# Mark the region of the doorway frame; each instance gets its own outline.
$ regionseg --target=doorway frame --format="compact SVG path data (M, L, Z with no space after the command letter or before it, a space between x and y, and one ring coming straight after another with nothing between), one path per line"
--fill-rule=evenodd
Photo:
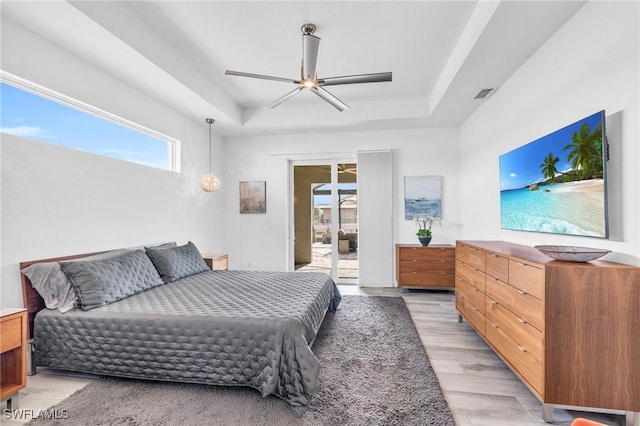
M343 153L339 154L326 153L326 154L305 158L287 160L288 174L287 196L288 204L286 219L287 239L287 271L295 271L295 228L294 211L295 207L294 202L294 170L295 166L324 166L329 165L331 169L331 203L332 211L337 211L339 198L338 189L338 163L353 163L357 164L357 158L356 153L350 154ZM331 278L338 284L342 284L359 285L359 279L338 278L338 262L339 258L338 247L338 237L339 225L335 220L331 220L331 245L332 249L331 268ZM358 258L358 271L360 262Z

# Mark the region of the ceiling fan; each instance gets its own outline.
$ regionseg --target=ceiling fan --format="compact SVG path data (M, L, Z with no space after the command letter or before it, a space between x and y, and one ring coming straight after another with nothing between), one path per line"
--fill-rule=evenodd
M357 173L357 169L354 164L338 164L338 173L358 174Z
M322 87L324 86L348 84L392 81L392 72L365 74L323 78L318 78L316 74L320 39L318 36L313 35L316 29L316 25L308 23L301 26L302 34L302 42L303 51L301 71L301 76L300 80L236 71L226 70L224 74L229 75L277 81L296 84L296 88L273 102L268 107L274 108L304 90L309 90L342 112L350 107Z

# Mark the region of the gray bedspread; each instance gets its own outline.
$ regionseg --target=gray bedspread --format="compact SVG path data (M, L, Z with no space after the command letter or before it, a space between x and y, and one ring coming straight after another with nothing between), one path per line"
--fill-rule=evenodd
M106 306L87 311L75 309L62 315L59 311L45 309L36 314L34 331L35 357L37 365L59 369L113 376L222 385L250 386L259 390L263 396L274 394L284 399L297 414L301 414L313 395L320 366L310 347L328 309L335 310L340 300L340 295L333 281L325 274L295 272L207 271L177 281L147 290Z

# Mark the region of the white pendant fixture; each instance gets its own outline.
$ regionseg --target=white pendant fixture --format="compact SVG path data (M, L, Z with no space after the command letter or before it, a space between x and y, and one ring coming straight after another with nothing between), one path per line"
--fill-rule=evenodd
M208 192L213 192L219 189L220 185L220 181L218 177L212 173L212 150L211 131L211 127L215 120L211 118L206 118L205 120L209 125L209 172L203 175L200 181L200 185L203 191Z

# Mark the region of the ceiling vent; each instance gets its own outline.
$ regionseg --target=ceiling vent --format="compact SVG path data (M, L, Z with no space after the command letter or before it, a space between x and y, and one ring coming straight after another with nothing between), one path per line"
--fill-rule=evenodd
M494 89L492 88L490 89L482 89L475 95L474 99L483 99L487 97Z

